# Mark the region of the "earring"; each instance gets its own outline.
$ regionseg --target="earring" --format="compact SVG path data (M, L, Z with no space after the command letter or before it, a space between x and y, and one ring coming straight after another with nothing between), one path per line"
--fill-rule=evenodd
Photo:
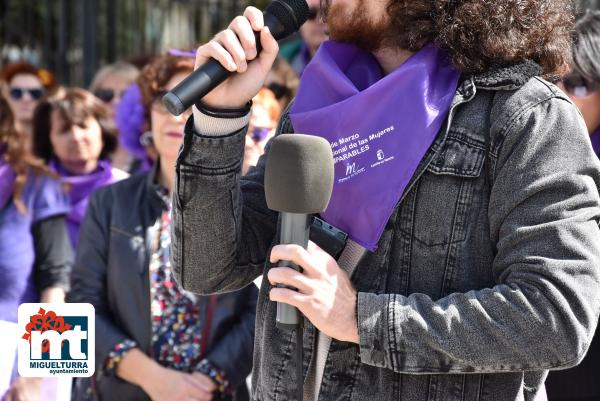
M146 131L141 135L139 140L141 145L144 147L149 147L153 145L153 141L152 132L148 131Z

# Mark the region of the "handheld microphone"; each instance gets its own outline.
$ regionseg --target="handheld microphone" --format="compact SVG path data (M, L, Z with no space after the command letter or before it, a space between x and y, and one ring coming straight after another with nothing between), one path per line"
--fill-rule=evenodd
M179 115L223 82L234 73L226 69L216 59L211 59L201 66L165 95L162 100L167 109L174 115ZM264 22L276 40L282 39L297 31L307 20L309 13L309 8L305 0L273 0L264 12ZM257 55L263 49L260 40L260 32L255 32Z
M309 135L293 134L285 134L275 137L271 142L265 172L265 191L268 208L281 213L280 244L296 244L306 249L309 239L309 231L312 214L323 212L327 207L333 190L334 174L334 166L333 157L330 145L324 138ZM297 328L300 322L300 317L298 311L295 307L282 303L277 303L277 328L288 329ZM286 266L300 271L300 267L288 261L280 261L278 266Z

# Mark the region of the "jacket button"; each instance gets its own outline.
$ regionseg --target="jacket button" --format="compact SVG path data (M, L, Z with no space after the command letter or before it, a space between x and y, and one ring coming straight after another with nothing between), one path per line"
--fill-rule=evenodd
M332 379L330 380L337 381L339 377L338 375L334 373L335 374L331 374L330 378Z

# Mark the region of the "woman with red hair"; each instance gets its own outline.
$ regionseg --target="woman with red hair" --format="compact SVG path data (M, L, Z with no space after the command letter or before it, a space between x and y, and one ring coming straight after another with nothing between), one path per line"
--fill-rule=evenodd
M264 148L269 139L273 137L277 123L281 114L281 107L274 93L270 89L264 88L252 99L251 117L248 132L246 136L244 158L242 168L242 174L246 175L252 166L256 166L259 158L264 152Z
M253 287L217 296L201 296L184 291L174 279L174 266L170 263L171 225L171 195L175 186L175 164L182 142L186 119L191 115L191 110L177 117L170 114L161 101L162 97L194 70L193 58L166 55L157 58L145 67L137 81L137 89L145 127L148 133L144 141L147 152L152 154L155 161L151 170L98 190L91 196L86 216L81 227L80 240L72 276L72 289L67 298L69 302L90 302L96 309L96 367L95 386L90 386L83 380L77 380L75 400L88 400L94 388L100 399L113 401L186 400L244 401L249 399L245 380L251 370L257 290Z
M0 73L0 79L3 83L2 93L7 100L14 117L17 131L31 139L33 114L36 106L43 97L51 90L55 83L52 74L45 70L41 70L29 63L23 61L7 65Z
M65 223L65 216L69 211L68 201L60 184L42 161L30 155L26 149L25 138L16 131L12 112L7 101L0 95L0 284L0 330L3 340L0 346L0 400L32 400L39 399L41 379L17 377L15 360L17 347L17 312L19 304L35 302L63 302L68 284L70 270L72 263L72 254ZM14 343L9 342L10 338L14 338Z

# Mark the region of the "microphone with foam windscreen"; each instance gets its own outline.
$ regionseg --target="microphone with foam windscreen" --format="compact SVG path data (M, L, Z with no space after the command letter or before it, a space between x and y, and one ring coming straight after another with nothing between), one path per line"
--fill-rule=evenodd
M334 178L334 166L333 157L330 145L324 138L308 135L294 134L284 134L274 138L271 142L266 165L265 178L265 191L268 208L281 213L280 244L294 244L306 248L309 240L309 231L312 214L321 213L327 208L332 193ZM277 327L285 329L297 328L300 321L299 313L296 308L286 304L277 303ZM299 267L288 261L280 261L278 266L287 266L300 271Z
M209 61L197 69L163 97L163 102L167 109L174 115L179 115L210 92L234 73L226 69L216 59L210 59ZM264 22L276 40L283 39L298 30L309 17L309 8L305 0L275 0L264 10ZM260 40L260 32L256 32L255 35L258 54L263 49Z

